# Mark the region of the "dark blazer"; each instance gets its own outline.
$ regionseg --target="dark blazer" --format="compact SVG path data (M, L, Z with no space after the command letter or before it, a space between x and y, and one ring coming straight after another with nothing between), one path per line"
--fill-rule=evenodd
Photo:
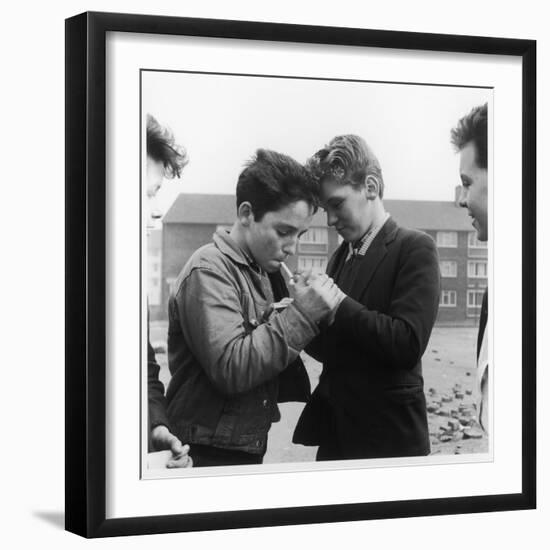
M421 363L437 314L440 288L440 275L438 255L433 239L424 233L399 227L390 217L381 229L364 256L352 261L361 262L350 291L338 309L333 324L323 330L306 351L323 363L323 370L317 387L298 421L293 442L309 445L332 445L338 449L338 459L425 455L430 453L430 448ZM348 245L344 241L328 263L327 272L338 283L338 273L348 252Z

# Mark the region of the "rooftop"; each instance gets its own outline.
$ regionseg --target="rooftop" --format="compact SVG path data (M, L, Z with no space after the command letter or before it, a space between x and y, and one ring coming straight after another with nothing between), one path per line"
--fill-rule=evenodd
M455 205L454 201L394 200L388 199L383 201L385 208L399 224L407 227L428 230L439 230L472 231L471 221L464 209ZM229 225L235 221L236 208L234 195L192 194L180 194L163 218L163 224L180 223L190 224ZM321 208L313 218L312 226L326 226L326 216Z

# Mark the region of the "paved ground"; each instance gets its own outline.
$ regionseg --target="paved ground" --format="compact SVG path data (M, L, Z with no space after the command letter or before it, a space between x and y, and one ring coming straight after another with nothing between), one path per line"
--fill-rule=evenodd
M435 410L428 414L432 447L432 454L457 454L486 452L488 444L486 436L478 430L475 422L470 422L473 426L463 425L473 412L475 375L475 348L477 328L435 328L423 359L423 368L428 404ZM304 405L296 403L281 404L281 421L273 426L270 432L268 448L264 462L269 463L313 461L317 448L291 444L293 429ZM155 322L151 326L151 342L160 348L165 346L166 323ZM321 368L319 363L304 354L304 360L313 388L317 383ZM161 367L161 379L166 386L170 378L165 353L157 353L157 359ZM465 433L475 437L465 438Z

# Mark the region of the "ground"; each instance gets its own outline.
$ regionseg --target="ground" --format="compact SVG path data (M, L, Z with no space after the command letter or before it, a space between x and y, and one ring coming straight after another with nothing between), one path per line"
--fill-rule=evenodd
M460 327L436 327L433 331L429 344L423 358L423 369L426 395L429 411L428 416L432 454L463 454L486 452L488 447L487 437L479 428L475 419L475 352L477 329ZM280 405L282 420L272 426L268 440L268 448L264 463L297 462L314 460L316 448L292 444L291 440L294 427L304 405L297 403L288 403ZM166 323L154 322L151 326L151 342L157 350L157 360L161 367L160 380L166 385L170 378L165 350L166 334ZM313 388L317 385L321 368L320 364L303 353L304 360Z

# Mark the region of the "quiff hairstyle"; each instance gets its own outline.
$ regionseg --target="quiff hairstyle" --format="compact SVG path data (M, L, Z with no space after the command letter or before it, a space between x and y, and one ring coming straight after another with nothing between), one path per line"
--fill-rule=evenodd
M487 126L488 104L485 104L475 107L466 115L460 119L456 127L451 130L451 142L458 153L460 151L470 143L473 143L476 151L475 159L478 167L487 170L487 153L488 133Z
M362 137L351 134L334 137L323 149L318 151L307 161L306 166L318 185L328 177L355 187L362 187L366 185L367 178L371 176L375 177L379 185L379 197L383 198L384 184L380 164L376 156Z

